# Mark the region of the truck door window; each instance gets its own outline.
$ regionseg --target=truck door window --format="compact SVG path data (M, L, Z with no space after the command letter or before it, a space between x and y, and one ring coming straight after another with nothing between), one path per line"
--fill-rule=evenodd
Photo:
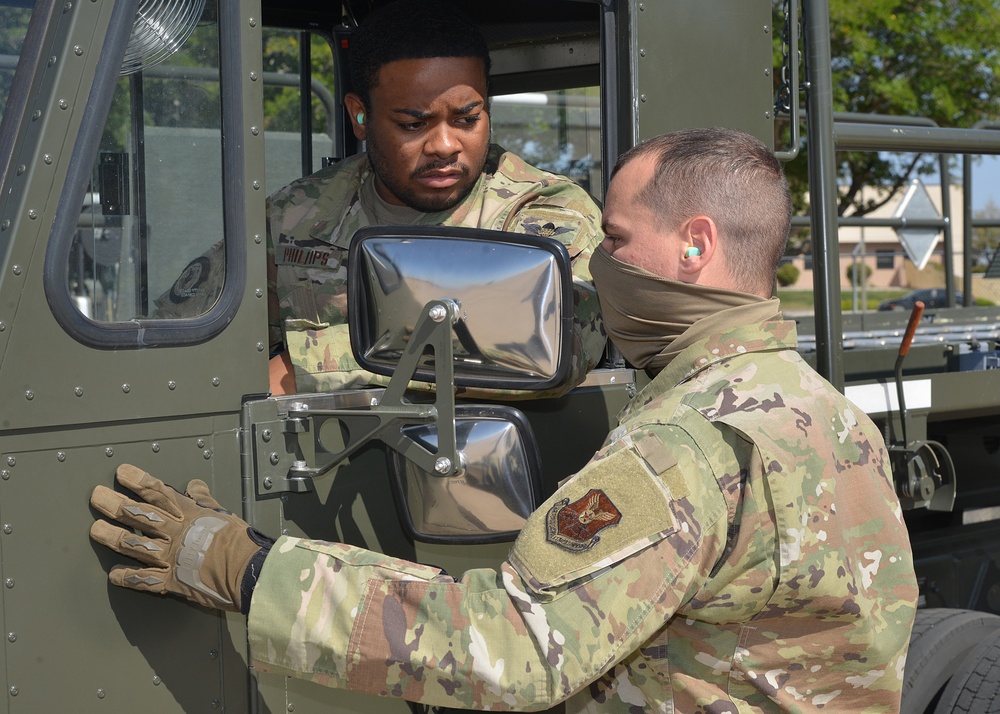
M118 82L80 214L77 233L69 252L69 286L78 311L97 322L121 322L139 318L187 318L206 313L217 300L225 278L222 201L222 138L218 24L214 3L210 2L199 23L182 47L161 62L124 75Z
M264 34L264 99L267 190L271 193L296 179L319 169L332 160L343 158L344 133L350 131L343 120L339 97L344 91L336 83L340 71L328 37L318 33L281 29L265 29ZM593 86L495 96L492 100L493 140L540 168L568 176L601 200L600 87ZM308 99L301 88L309 85Z
M546 170L569 177L587 190L598 200L602 200L600 114L600 96L598 86L495 96L492 100L492 119L493 141L521 156L529 163Z
M263 43L266 186L268 192L272 193L298 178L316 171L335 158L343 158L336 148L338 107L334 59L330 43L326 36L315 33L280 29L264 29ZM303 91L304 84L309 86L308 93Z

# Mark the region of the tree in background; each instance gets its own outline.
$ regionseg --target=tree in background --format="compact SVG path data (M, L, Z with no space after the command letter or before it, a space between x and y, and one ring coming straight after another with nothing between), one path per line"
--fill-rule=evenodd
M873 270L871 266L865 263L861 263L851 262L846 268L845 273L847 280L853 285L866 285L872 274Z
M265 82L264 99L265 129L272 131L298 131L300 122L300 93L297 86L284 87ZM300 71L300 44L303 34L295 31L266 29L264 33L264 73L292 74L297 76ZM332 50L323 36L312 32L304 34L310 40L311 74L313 80L323 85L332 93L335 87L335 75ZM313 116L312 120L314 132L324 132L327 120L328 109L314 93L312 97Z
M1000 1L987 0L829 0L834 111L841 112L926 117L943 127L967 128L982 120L1000 117L1000 54L997 43L997 29L1000 25ZM836 157L840 190L839 215L865 215L894 199L915 173L928 174L937 172L936 156L921 154L890 154L871 152L838 152ZM808 184L805 154L786 165L797 208L804 208ZM775 0L775 28L783 27L783 0ZM876 198L861 193L864 186L880 188ZM776 47L776 62L781 60L781 47Z
M1000 245L1000 227L974 227L973 234L972 247L974 254L974 262L978 262L983 271ZM974 212L974 219L1000 220L1000 207L990 198L982 209ZM974 265L974 270L978 267Z
M776 281L780 287L789 287L797 281L800 274L800 269L791 263L786 263L778 267L776 274Z

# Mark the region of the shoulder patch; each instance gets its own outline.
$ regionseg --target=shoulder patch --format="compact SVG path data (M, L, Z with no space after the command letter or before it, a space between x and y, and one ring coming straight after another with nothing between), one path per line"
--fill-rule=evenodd
M204 283L208 280L211 270L210 260L203 256L194 259L186 266L169 291L169 300L175 304L184 302L200 294Z
M625 447L593 460L558 489L524 524L508 560L533 591L539 594L588 580L604 569L665 538L677 529L670 490L662 476L653 472L645 461L631 448Z
M549 511L546 518L546 536L548 541L573 552L591 549L600 539L598 533L605 528L617 525L622 520L622 515L604 492L598 489L591 489L586 495L571 504L568 498L558 501Z
M204 253L187 264L170 288L155 298L149 316L160 319L175 318L187 318L206 313L212 308L221 293L225 277L225 253L222 241L218 241Z

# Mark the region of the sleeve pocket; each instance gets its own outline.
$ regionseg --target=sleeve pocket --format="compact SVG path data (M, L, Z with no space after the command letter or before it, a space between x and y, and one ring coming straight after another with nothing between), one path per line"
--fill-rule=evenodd
M572 479L567 482L530 517L515 543L510 559L512 565L536 595L554 594L559 589L583 583L625 558L664 539L677 530L677 525L671 507L672 495L662 475L654 473L643 459L630 448L624 448L602 459L592 461Z

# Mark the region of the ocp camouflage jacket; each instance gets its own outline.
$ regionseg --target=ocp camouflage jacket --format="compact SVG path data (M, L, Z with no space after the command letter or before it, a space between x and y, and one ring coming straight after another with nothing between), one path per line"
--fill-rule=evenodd
M271 348L284 342L293 364L298 391L331 391L387 382L359 368L352 354L347 327L347 261L351 238L359 228L372 225L360 202L361 187L372 171L367 156L361 153L291 184L270 197L268 210L269 290L278 300L268 311ZM418 225L462 226L547 236L563 241L573 262L575 312L572 375L562 392L580 382L602 356L605 340L600 322L599 305L589 271L589 256L602 239L600 209L584 189L566 178L534 168L515 155L492 144L484 172L466 199L448 211L421 214ZM519 395L506 392L506 399Z
M898 711L905 657L917 594L911 553L882 438L872 422L797 355L794 323L781 320L775 299L775 317L760 323L739 324L745 308L732 308L733 327L684 349L627 407L601 451L531 516L500 571L473 569L457 581L436 569L345 545L283 537L266 559L249 614L250 651L255 667L337 687L455 707L482 709L545 709L566 698L569 712L725 712Z

